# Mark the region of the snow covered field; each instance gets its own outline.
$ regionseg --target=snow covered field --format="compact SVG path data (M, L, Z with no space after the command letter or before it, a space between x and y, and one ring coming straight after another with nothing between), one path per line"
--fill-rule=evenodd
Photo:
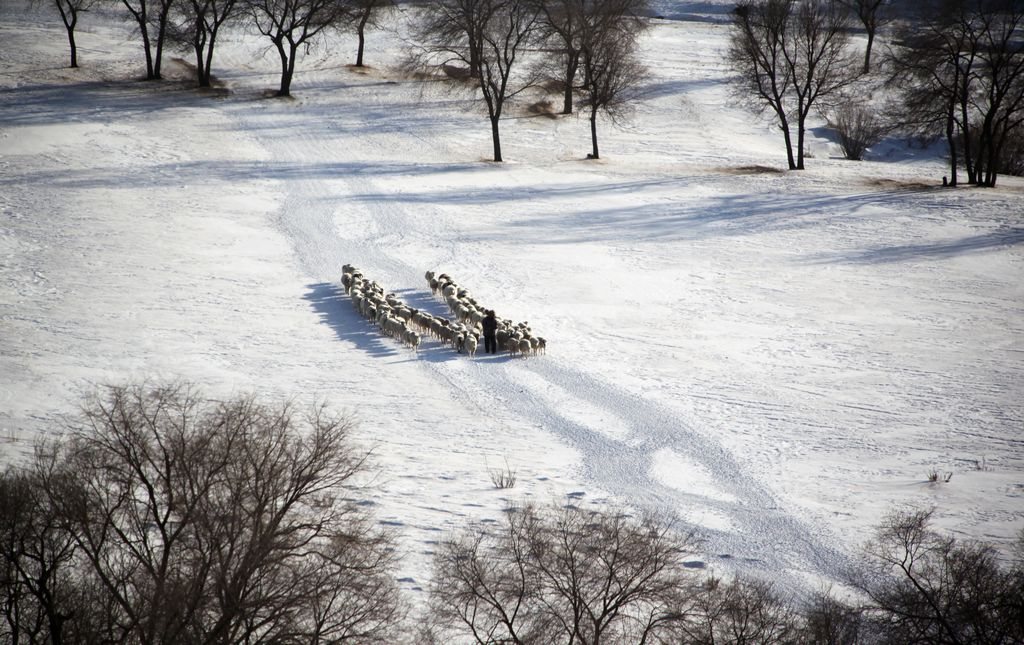
M691 566L769 575L787 585L814 587L839 578L884 513L896 505L935 507L940 528L1007 545L1024 522L1024 180L1003 177L995 190L942 190L942 150L909 149L896 140L877 147L867 162L845 162L824 128L813 131L806 172L786 173L781 139L772 126L735 107L720 56L726 33L723 2L663 2L643 49L652 74L650 94L622 130L601 124L602 160L587 161L589 129L585 118L531 116L525 106L502 123L504 164L489 163L490 135L485 115L432 83L403 76L393 67L404 49L400 32L371 34L365 71L355 71L353 38L300 62L290 101L268 97L277 84L277 60L256 37L237 34L223 41L213 69L221 88L197 93L182 63L165 60L171 81L141 83L142 51L125 23L87 13L78 31L81 69L67 69L66 38L58 17L16 1L0 4L0 450L7 461L29 452L34 437L55 433L95 384L145 379L192 379L216 397L255 390L267 399L323 400L358 417L361 442L374 449L375 476L363 492L383 523L397 528L406 554L401 573L406 589L423 588L434 543L471 523L496 521L510 500L612 502L673 513L704 538ZM428 340L417 355L380 335L356 314L337 282L348 261L414 306L445 314L422 278L428 268L447 272L503 317L527 321L549 341L546 357L463 357ZM496 490L488 474L506 464L518 474L514 489ZM949 482L928 483L930 471L953 474Z

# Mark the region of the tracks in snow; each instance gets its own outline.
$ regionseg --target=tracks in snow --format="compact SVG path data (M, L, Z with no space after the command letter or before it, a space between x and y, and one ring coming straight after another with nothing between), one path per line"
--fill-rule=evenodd
M717 441L689 424L684 418L612 383L590 376L582 365L567 364L554 356L524 360L485 358L474 360L429 360L429 355L415 365L432 373L434 380L448 383L454 397L485 415L499 407L500 414L517 417L554 435L580 454L584 481L633 506L681 515L684 522L692 522L703 541L702 550L710 563L762 573L800 586L807 574L842 580L850 564L825 531L799 518ZM353 197L383 194L375 188L372 172L345 172L356 158L374 159L375 150L367 150L356 132L340 136L315 119L316 111L281 103L260 111L243 104L234 108L235 116L269 152L273 161L266 163L266 178L282 180L284 196L276 224L293 246L300 270L318 281L336 283L343 261L362 266L391 290L414 285L422 291L422 272L429 267L413 266L398 255L406 244L428 248L445 245L454 258L459 241L437 236L438 221L428 204L417 204L414 212L400 202ZM404 133L396 132L393 150L402 150ZM443 314L443 303L420 302ZM711 516L716 521L700 523L696 518Z

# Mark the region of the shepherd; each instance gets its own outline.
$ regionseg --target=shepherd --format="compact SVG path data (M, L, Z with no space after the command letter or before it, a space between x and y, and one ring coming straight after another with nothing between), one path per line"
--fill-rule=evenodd
M485 353L496 353L497 349L496 335L497 327L497 322L494 310L488 310L482 322L482 326L485 345Z

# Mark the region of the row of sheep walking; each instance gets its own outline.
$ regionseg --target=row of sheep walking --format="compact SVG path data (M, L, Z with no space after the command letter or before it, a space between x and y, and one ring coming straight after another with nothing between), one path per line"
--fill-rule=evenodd
M415 350L420 346L421 334L413 329L410 324L416 311L406 305L392 293L385 293L384 289L377 282L365 279L361 271L352 265L344 264L341 282L345 291L350 298L356 310L369 321L377 325L384 334L396 339Z
M478 338L483 335L482 323L489 310L477 302L468 289L462 288L446 273L437 274L433 271L426 271L425 278L432 292L436 297L439 293L459 322L470 327L470 333ZM513 355L519 354L523 357L546 353L546 340L532 332L527 322L514 323L510 320L498 318L495 336L497 348L507 350Z
M428 335L443 344L453 347L457 352L475 356L481 343L483 315L475 321L467 314L458 316L459 320L452 321L409 306L393 293L386 293L381 285L364 277L363 273L353 265L344 264L341 283L356 310L368 320L378 326L382 333L397 340L417 351L423 338ZM514 336L504 329L498 331L503 340L501 346L524 356L538 351L528 340L525 345L520 344L529 330L526 326L516 329ZM539 350L544 351L543 339L539 339ZM516 340L514 349L510 340L513 336Z

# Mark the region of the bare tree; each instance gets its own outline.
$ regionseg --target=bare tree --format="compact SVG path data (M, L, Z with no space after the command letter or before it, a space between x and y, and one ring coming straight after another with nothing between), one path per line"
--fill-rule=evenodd
M342 0L244 0L257 31L271 40L280 58L282 72L277 96L290 96L290 89L300 48L307 50L315 45L327 30L345 23L349 16L348 8Z
M869 596L887 643L986 644L1021 642L1024 638L1024 577L1020 568L1007 570L1001 566L993 548L989 545L962 543L934 532L929 526L931 511L898 511L890 514L879 529L876 539L869 545L870 565L857 585Z
M513 76L533 36L537 25L538 9L532 0L434 0L426 9L426 20L419 28L422 49L418 64L425 66L444 66L456 61L465 65L471 77L475 78L488 114L491 127L494 162L502 161L499 123L507 102L534 84L535 77L528 74L517 77Z
M775 645L796 642L799 631L799 617L791 602L779 595L769 583L759 580L740 578L727 582L712 576L693 594L691 611L685 619L675 623L679 641L696 645L712 645L719 643Z
M483 45L483 28L489 13L487 9L489 0L434 0L426 2L424 7L419 11L414 29L414 37L421 49L420 55L413 65L427 67L436 64L443 67L453 62L464 63L469 77L477 79L480 75L480 58Z
M387 536L374 528L356 504L343 500L344 490L363 467L364 456L349 444L349 422L329 417L321 406L300 420L289 407L263 407L250 396L224 402L207 401L189 385L116 387L91 402L54 457L60 468L49 470L42 483L46 501L71 533L81 565L98 583L93 604L105 618L97 629L107 641L148 643L315 642L355 639L363 642L384 640L399 617L397 590L389 575L392 553Z
M566 641L596 645L602 642L651 642L677 615L669 608L684 580L682 561L690 546L689 539L670 522L652 516L637 520L614 508L610 512L587 511L567 506L539 523L531 540L531 558L541 579L544 606L553 617Z
M558 55L559 59L554 66L556 70L551 77L560 87L563 97L562 114L572 114L576 85L576 75L579 68L580 54L580 35L583 25L584 0L556 0L552 2L538 0L538 5L541 11L538 34L540 40L544 42L546 47ZM546 56L543 63L548 63Z
M180 0L121 0L121 2L137 25L142 42L146 61L146 80L157 80L162 78L161 68L164 48L167 43L168 30L170 25L172 10Z
M581 64L583 80L579 88L583 98L583 106L589 110L592 150L588 157L599 159L599 151L597 135L597 114L603 112L615 120L629 111L633 101L639 97L639 88L646 77L646 71L635 55L636 42L631 32L608 29L595 32L590 36L584 38L581 50Z
M828 592L813 595L803 608L804 621L803 632L805 641L819 645L856 645L863 642L866 630L862 627L865 623L863 608L856 606L851 606L837 599Z
M841 105L831 112L829 123L839 134L840 144L846 158L852 160L861 160L868 149L879 142L887 134L892 130L892 126L865 104L851 97L847 102Z
M213 57L217 39L223 28L239 16L241 4L236 0L188 0L179 5L173 32L173 39L192 50L195 56L198 87L210 87L212 80L212 69Z
M378 25L378 21L381 11L392 4L392 0L352 0L352 8L358 41L357 53L355 67L363 67L365 40L365 34L367 27L373 27Z
M732 12L732 29L728 54L729 62L738 73L735 81L738 93L757 110L769 110L774 114L784 138L789 169L803 169L806 121L812 110L825 105L856 79L856 70L847 50L848 13L836 0L742 0ZM796 127L795 156L791 128Z
M594 47L600 36L613 33L617 36L639 32L645 25L641 17L647 8L647 0L557 0L553 1L537 0L540 11L539 37L550 51L558 55L556 79L563 92L563 114L572 114L574 94L577 89L576 77L587 40Z
M979 114L978 145L974 162L975 183L990 187L995 186L1004 149L1013 132L1024 124L1024 44L1024 4L1007 0L994 0L982 4L974 16L978 26L976 33L979 62L979 91L977 97L972 97L972 105Z
M882 8L887 4L887 0L842 0L843 4L847 6L857 17L863 25L867 36L867 42L862 73L868 74L870 70L873 45L878 29L884 22L886 17Z
M940 12L928 20L923 10L915 20L904 22L897 31L894 44L887 56L892 72L886 84L897 89L901 98L898 119L904 130L922 137L928 137L940 132L945 135L950 158L950 186L957 186L960 161L960 133L970 128L966 120L966 97L971 87L976 56L970 50L968 37L946 13Z
M72 602L67 577L74 550L74 539L61 526L59 517L50 512L35 475L31 472L9 468L0 475L0 595L6 626L0 633L0 639L10 643L29 642L64 643L64 624L71 616Z
M498 531L483 529L472 530L445 542L434 558L434 575L431 587L430 611L438 628L460 633L464 630L476 643L535 643L547 630L549 619L542 613L538 592L538 580L530 560L529 539L537 518L531 510L522 511L509 509L506 516L506 524Z
M77 48L75 34L80 14L87 12L95 6L101 0L33 0L33 4L46 4L51 1L56 7L65 27L69 43L70 53L69 68L78 68Z
M987 186L995 186L1004 148L1024 122L1024 49L1019 45L1024 23L1024 7L1011 0L939 0L922 4L914 18L903 25L888 56L893 71L888 83L898 90L901 100L900 121L908 131L921 135L944 134L949 152L951 185L958 185L958 170L961 164L966 168L969 183Z
M688 541L669 523L652 519L634 520L617 511L603 512L528 506L509 511L502 532L478 531L447 542L436 561L437 572L431 597L436 616L443 628L459 633L464 629L478 643L506 642L515 643L562 642L595 645L601 642L648 643L668 634L667 626L678 617L676 603L684 575L681 560Z

